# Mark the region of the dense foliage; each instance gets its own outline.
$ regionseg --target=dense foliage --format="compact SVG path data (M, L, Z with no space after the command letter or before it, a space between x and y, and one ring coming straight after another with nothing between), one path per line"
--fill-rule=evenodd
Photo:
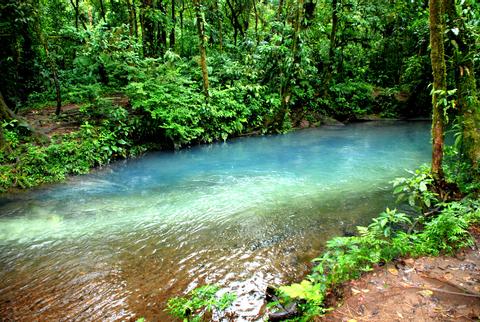
M429 116L431 107L428 87L432 80L429 55L428 7L425 1L294 0L266 1L205 0L201 1L156 0L125 1L7 0L0 5L0 37L2 41L0 52L0 87L7 106L20 115L31 109L56 103L59 116L65 103L88 104L80 124L95 126L94 135L108 132L121 113L128 123L118 125L112 137L122 141L115 143L123 152L113 151L110 157L92 152L98 160L74 161L72 166L62 153L63 145L74 140L96 140L83 129L72 137L56 138L50 143L31 139L8 118L2 117L0 146L5 147L2 158L2 190L12 186L25 187L61 178L66 174L83 173L89 167L107 162L114 157L129 155L129 147L146 144L174 148L201 142L208 142L251 133L284 132L293 127L321 124L326 116L346 121L367 117L394 117ZM480 26L477 1L467 0L457 4L455 14L449 14L447 39L454 47L446 47L450 60L448 80L457 87L466 86L458 73L479 76L472 71L479 59L478 38ZM101 116L105 122L91 122L103 111L102 97L112 94L127 95L130 103L119 112ZM39 156L46 154L52 169L37 171L28 159L33 148ZM474 119L451 108L448 113L453 121L458 115L460 126L475 125ZM464 102L477 95L469 90L467 96L460 90L448 99ZM465 131L464 147L477 140L472 131ZM471 149L465 149L466 155L474 155ZM63 164L65 169L58 170L56 164ZM28 174L38 178L23 179ZM7 157L5 150L14 154Z
M302 282L280 287L279 292L283 305L294 300L298 301L301 315L295 320L308 321L314 316L325 313L329 309L323 305L327 295L336 287L348 280L360 277L363 272L371 271L377 265L388 262L400 257L409 256L415 257L427 255L451 254L462 247L474 245L474 240L468 230L469 226L480 224L480 204L478 199L468 198L459 201L447 202L439 200L438 195L427 189L433 179L427 168L417 171L410 179L401 178L395 181L397 193L412 196L409 201L413 211L408 214L399 212L395 209L387 209L376 218L366 227L357 227L358 235L349 237L335 237L327 242L325 252L319 257L313 260L315 265L311 273ZM415 205L421 204L425 205L426 199L437 212L425 212Z
M314 261L318 264L304 282L281 288L286 300L300 299L305 319L322 312L325 295L336 285L369 270L376 264L399 256L447 253L472 242L466 228L480 220L478 197L480 188L480 109L477 88L480 73L476 72L480 57L480 2L473 0L403 0L381 1L342 0L109 0L3 0L0 7L0 192L13 188L26 188L63 179L68 175L86 173L92 168L117 159L137 155L149 149L175 148L247 134L282 133L294 127L321 124L328 116L343 121L376 118L430 116L434 111L434 142L438 147L433 170L419 169L411 178L397 179L394 192L415 211L409 214L387 209L367 227L359 227L358 236L335 238L328 242L326 252ZM55 104L56 110L51 121L61 123L65 117L64 106L68 103L78 107L77 129L48 137L30 126L20 115ZM216 289L208 286L169 302L169 311L179 318L192 318L192 314L223 308L231 302L231 298L215 298ZM444 128L453 128L455 144L443 150ZM448 203L449 192L473 198ZM128 98L126 104L116 104L111 95Z

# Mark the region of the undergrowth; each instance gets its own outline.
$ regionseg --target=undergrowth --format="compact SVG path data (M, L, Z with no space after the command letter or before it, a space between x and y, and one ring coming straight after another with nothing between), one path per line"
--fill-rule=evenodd
M15 120L1 123L9 149L0 150L0 193L12 188L29 188L45 183L49 183L64 180L66 176L88 173L92 168L110 163L113 160L138 155L146 150L146 146L135 142L135 123L126 110L120 107L111 105L104 110L102 115L98 115L94 118L86 118L77 132L55 136L50 139L46 137L36 137L30 133L25 133Z
M218 295L220 288L215 285L205 285L200 287L196 288L191 291L184 297L175 297L168 300L166 311L167 311L173 316L181 319L186 322L207 321L209 315L213 314L213 311L223 311L229 307L237 297L231 293L224 293L222 296Z
M337 286L349 280L359 278L362 273L370 271L379 264L391 261L396 258L407 256L417 257L427 255L451 254L460 248L473 245L473 239L468 230L469 226L480 223L480 200L472 198L466 198L460 201L446 202L439 200L439 196L428 189L433 182L429 170L425 167L416 171L411 178L398 179L394 181L395 192L401 200L406 199L415 211L411 214L407 214L394 210L386 209L366 227L357 227L358 235L349 237L335 237L327 242L325 252L319 257L313 260L315 265L311 273L303 281L287 286L281 286L278 290L281 305L285 308L289 303L296 302L301 315L293 320L298 321L309 321L315 316L324 314L329 310L324 304L326 297ZM425 211L434 208L437 213Z

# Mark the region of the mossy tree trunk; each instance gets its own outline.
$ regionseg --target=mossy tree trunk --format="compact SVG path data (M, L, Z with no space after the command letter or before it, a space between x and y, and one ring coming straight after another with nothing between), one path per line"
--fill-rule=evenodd
M35 16L35 29L38 37L44 49L46 59L50 67L50 72L51 70L54 85L56 94L56 109L55 113L57 116L61 113L62 109L61 110L62 105L61 90L60 83L58 75L58 70L57 65L54 59L50 54L49 49L48 42L45 38L41 27L40 20L40 15Z
M461 148L464 156L474 169L478 169L480 162L480 106L477 94L476 80L474 70L474 63L472 57L472 47L475 43L475 41L459 15L455 4L455 0L446 0L446 12L448 19L448 33L450 40L455 46L451 45L449 55L454 57L454 71L457 90L458 105L462 116L462 129L463 139Z
M332 0L332 15L331 19L332 21L332 25L329 40L330 38L329 53L328 55L329 59L325 65L324 80L323 86L324 96L328 96L329 88L332 77L334 70L335 55L335 51L337 44L337 32L339 19L338 16L341 3L339 3L339 0Z
M473 65L473 61L470 59L461 67L459 85L459 103L463 118L463 140L462 149L468 161L469 161L473 168L478 169L480 164L480 103L478 100L476 90L476 83Z
M444 0L429 0L429 8L430 14L429 19L430 33L431 59L433 78L432 105L433 109L432 116L432 174L437 182L443 181L443 175L442 166L444 142L444 109L441 98L446 96L446 67L444 53L444 8Z
M8 149L5 139L2 125L3 121L8 121L13 119L14 118L14 114L8 107L5 101L1 92L0 93L0 150Z
M203 84L204 93L207 100L209 97L209 86L208 73L206 53L205 42L205 36L204 23L200 0L194 0L194 6L196 18L196 22L198 35L199 39L200 63L201 68L202 72Z

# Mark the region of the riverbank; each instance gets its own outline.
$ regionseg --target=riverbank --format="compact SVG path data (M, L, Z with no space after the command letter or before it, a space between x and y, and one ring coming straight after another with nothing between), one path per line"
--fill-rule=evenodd
M460 250L453 256L409 258L398 259L383 266L376 266L372 272L363 275L360 279L350 281L337 288L335 294L339 296L328 298L329 306L337 308L325 316L315 320L324 322L337 321L457 321L471 321L480 319L480 226L472 226L469 231L475 239L474 245Z

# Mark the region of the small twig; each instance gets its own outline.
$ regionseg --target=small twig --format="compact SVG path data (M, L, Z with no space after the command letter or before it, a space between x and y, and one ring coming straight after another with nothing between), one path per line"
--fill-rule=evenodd
M476 295L474 296L480 297L480 294L478 293L474 293L467 289L463 288L444 279L441 279L437 277L426 274L418 274L422 277L428 278L439 281L439 282L443 283L452 287L460 290L467 294ZM462 294L464 293L459 293Z
M443 293L455 295L470 297L473 297L480 298L480 294L468 293L463 293L450 291L434 288L421 287L415 286L411 286L411 285L409 286L403 286L406 288L412 288L424 290L429 290Z

